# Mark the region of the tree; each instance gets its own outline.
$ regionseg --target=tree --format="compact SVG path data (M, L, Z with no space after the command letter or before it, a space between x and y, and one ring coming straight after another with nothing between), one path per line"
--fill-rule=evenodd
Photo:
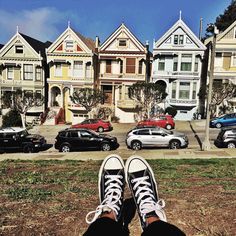
M166 98L167 94L165 91L165 86L159 84L142 82L138 82L129 87L128 94L129 92L129 98L133 99L137 104L137 108L140 108L142 117L149 117L152 106L153 106L160 103L161 102Z
M25 128L25 116L28 111L33 107L37 107L42 106L44 102L44 98L41 94L34 92L23 91L19 89L18 90L5 93L2 98L2 101L5 107L12 109L10 110L15 110L20 113L22 123L22 127Z
M82 88L77 91L74 92L72 96L70 96L71 99L73 103L80 105L85 108L88 113L90 113L94 107L95 109L99 104L103 103L106 99L106 98L105 94L101 91L97 89L87 88Z
M236 19L236 1L234 0L233 0L229 6L225 9L224 13L219 15L216 19L215 25L219 30L221 32L223 31L231 25ZM208 37L210 36L212 32L212 28L210 27L209 26L206 30L207 33L211 33L206 35Z

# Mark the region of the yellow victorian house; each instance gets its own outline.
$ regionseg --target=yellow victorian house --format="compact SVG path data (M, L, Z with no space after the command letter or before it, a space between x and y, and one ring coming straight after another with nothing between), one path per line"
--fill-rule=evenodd
M95 43L92 39L85 37L71 28L68 23L68 28L58 37L46 51L47 61L49 65L50 75L47 79L48 87L48 106L56 115L55 124L62 123L76 123L81 121L88 116L84 108L74 104L69 97L77 90L83 87L89 87L93 88L96 71L96 64Z

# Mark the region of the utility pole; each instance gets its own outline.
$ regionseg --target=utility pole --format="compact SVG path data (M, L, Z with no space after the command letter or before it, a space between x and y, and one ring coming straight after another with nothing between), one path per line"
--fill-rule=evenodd
M212 44L211 45L211 56L210 67L209 84L207 102L207 107L206 105L207 111L205 130L205 138L203 142L202 149L203 150L209 150L211 149L211 145L209 139L209 129L211 104L212 91L214 75L214 65L215 55L216 39L216 35L219 33L217 27L214 25L211 26L214 28Z

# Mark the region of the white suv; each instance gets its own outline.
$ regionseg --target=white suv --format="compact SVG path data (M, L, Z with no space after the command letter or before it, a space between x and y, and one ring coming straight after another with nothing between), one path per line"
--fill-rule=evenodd
M144 147L168 147L172 149L184 148L188 146L188 139L186 135L182 133L174 131L170 131L159 127L151 127L149 128L135 128L128 132L126 139L126 143L127 147L132 149L135 150L139 150L143 148Z

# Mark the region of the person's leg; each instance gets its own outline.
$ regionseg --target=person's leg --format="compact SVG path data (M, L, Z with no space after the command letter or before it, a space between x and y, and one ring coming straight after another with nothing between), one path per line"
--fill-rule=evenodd
M119 221L121 217L121 215L123 204L123 199L125 182L124 165L123 160L117 155L111 155L106 157L102 164L100 168L98 185L99 193L100 204L95 210L88 213L86 217L86 222L91 224L83 236L90 236L99 235L103 236L110 235L123 235L123 229L122 225Z
M142 157L136 156L132 156L126 161L125 168L126 180L128 184L134 199L136 205L140 220L141 226L143 230L142 236L164 236L173 236L186 235L175 226L170 224L165 221L167 221L165 213L163 209L165 205L165 200L159 199L156 182L153 171L149 165Z

